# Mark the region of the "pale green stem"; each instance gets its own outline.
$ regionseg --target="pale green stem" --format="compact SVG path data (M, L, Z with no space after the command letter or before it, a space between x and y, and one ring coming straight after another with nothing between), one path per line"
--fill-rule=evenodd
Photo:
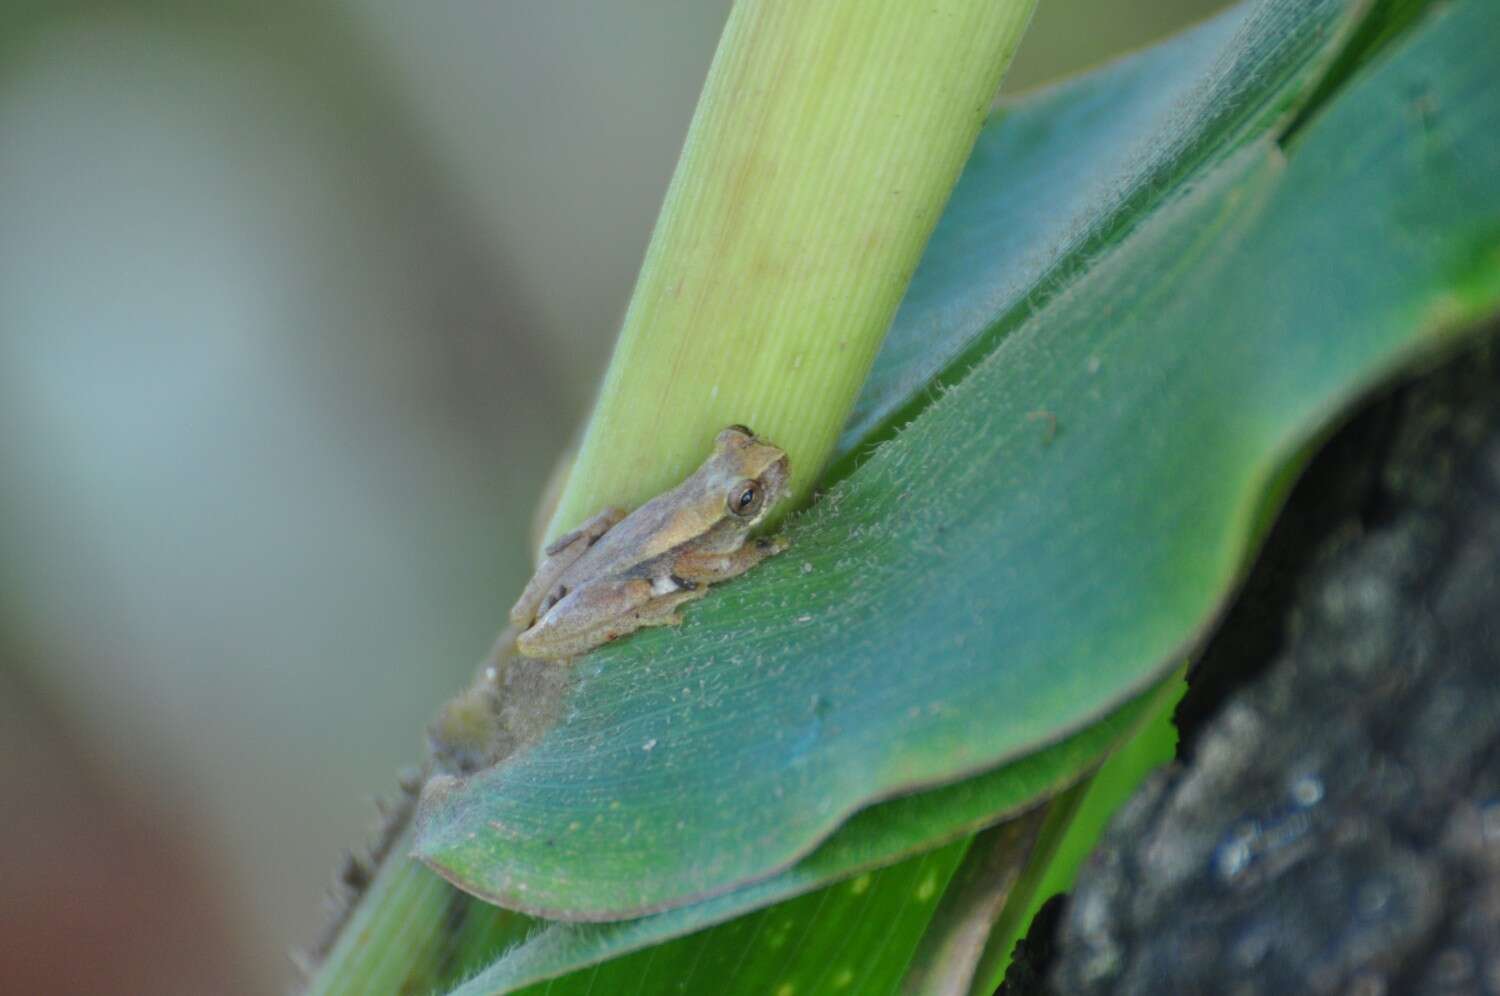
M738 0L730 16L652 239L579 454L547 532L550 539L607 505L633 507L682 479L707 456L714 433L728 423L743 423L788 451L793 473L792 506L808 494L845 421L932 229L955 183L1034 6L1032 0Z
M377 996L383 994L444 992L504 948L519 941L535 927L530 918L494 907L461 893L410 856L412 829L408 824L390 848L367 892L353 911L332 948L309 982L304 996Z
M447 883L406 856L411 844L409 827L384 863L372 885L345 926L335 946L308 987L308 996L340 996L362 992L398 992L411 978L427 976L433 950L441 943L444 913L454 891Z

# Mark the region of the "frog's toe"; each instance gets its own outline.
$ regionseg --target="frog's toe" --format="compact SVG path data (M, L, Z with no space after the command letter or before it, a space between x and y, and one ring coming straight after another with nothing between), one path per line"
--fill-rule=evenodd
M789 548L791 544L785 534L778 534L771 537L762 537L757 542L757 547L768 556L779 554Z

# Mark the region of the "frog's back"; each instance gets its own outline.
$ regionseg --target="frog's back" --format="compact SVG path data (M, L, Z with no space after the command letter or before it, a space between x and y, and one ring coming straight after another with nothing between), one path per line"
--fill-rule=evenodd
M565 572L561 583L571 586L571 580L606 575L624 577L651 576L653 565L695 536L692 509L671 500L670 493L652 499L632 512L607 532Z

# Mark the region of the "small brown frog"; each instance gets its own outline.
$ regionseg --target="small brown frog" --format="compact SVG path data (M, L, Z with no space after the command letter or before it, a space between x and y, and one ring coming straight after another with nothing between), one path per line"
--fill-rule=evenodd
M679 605L707 594L708 585L737 576L788 546L783 538L748 540L748 534L784 495L789 475L787 454L737 424L718 433L712 455L682 483L629 513L610 507L545 549L546 556L509 615L520 632L516 647L523 656L541 659L568 659L645 626L680 624Z

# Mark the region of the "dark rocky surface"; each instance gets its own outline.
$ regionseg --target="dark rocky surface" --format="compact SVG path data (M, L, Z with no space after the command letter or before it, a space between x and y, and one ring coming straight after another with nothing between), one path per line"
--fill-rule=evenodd
M1492 350L1459 357L1373 404L1334 437L1298 485L1241 596L1207 648L1178 717L1183 729L1183 761L1153 776L1118 815L1062 910L1047 965L1045 936L1034 936L1003 990L1014 993L1500 993L1500 363Z

